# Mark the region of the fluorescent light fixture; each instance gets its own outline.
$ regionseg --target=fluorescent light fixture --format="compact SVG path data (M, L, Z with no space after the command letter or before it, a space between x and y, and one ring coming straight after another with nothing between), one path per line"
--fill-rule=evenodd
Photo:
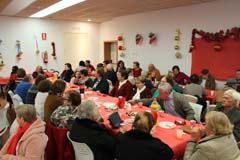
M87 21L89 22L93 20L89 19Z
M58 2L42 10L41 10L38 12L30 16L30 17L37 18L45 17L46 16L59 11L61 10L69 7L82 2L86 0L62 0Z

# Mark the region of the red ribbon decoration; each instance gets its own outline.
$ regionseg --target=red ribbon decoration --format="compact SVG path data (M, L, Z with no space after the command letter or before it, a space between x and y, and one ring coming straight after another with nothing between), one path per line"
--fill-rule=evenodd
M53 51L52 55L54 58L55 60L56 58L56 52L55 43L53 42L51 43Z

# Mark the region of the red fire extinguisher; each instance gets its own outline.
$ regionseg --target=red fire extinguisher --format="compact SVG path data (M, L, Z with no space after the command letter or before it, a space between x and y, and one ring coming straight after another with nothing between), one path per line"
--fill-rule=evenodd
M42 58L44 63L48 63L48 54L46 50L44 53L43 51Z

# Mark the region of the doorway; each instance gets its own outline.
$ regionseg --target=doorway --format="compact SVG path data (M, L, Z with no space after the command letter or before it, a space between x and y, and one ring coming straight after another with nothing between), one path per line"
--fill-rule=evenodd
M117 45L118 47L117 40L115 41L104 41L104 60L112 60L112 64L114 65L114 69L116 67L118 60L118 50Z

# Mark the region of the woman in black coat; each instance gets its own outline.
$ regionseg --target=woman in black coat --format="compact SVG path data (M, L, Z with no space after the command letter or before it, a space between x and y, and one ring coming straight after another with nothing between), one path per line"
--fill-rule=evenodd
M117 160L134 160L132 159L141 160L171 160L173 156L173 152L171 148L166 144L161 141L160 139L152 137L151 133L150 132L152 128L155 124L154 120L151 114L147 112L141 112L136 115L133 125L133 129L123 134L119 133L116 138L117 140L116 154Z
M70 82L71 79L73 74L74 74L73 70L72 69L72 65L69 63L65 63L64 71L61 73L60 78L61 79L67 82Z

